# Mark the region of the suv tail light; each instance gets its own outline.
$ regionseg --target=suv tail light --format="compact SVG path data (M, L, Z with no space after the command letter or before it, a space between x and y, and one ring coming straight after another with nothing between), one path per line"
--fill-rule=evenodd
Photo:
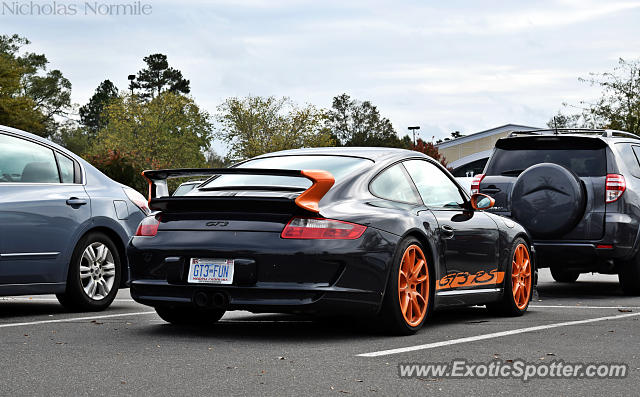
M285 227L281 234L281 238L290 239L358 239L368 227L352 223L341 221L328 219L308 218L293 218Z
M479 191L480 183L485 176L485 174L477 174L472 181L471 186L471 194L475 194L480 192Z
M626 189L626 184L625 180L623 176L618 174L608 174L606 178L606 203L614 202L623 194Z
M148 202L146 198L141 194L133 189L128 187L124 187L123 189L128 198L133 203L146 215L150 214L151 210L148 206Z
M151 237L156 236L158 229L160 221L159 215L157 216L149 216L143 219L140 223L136 231L135 236L142 236Z

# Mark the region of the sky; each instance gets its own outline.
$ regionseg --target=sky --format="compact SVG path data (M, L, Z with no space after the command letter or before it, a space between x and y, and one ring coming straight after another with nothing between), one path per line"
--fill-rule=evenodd
M457 130L467 134L510 123L542 127L564 104L596 99L600 90L578 81L579 77L612 70L619 58L640 59L640 1L601 0L497 1L439 1L283 0L139 1L0 1L0 34L19 34L33 41L28 50L47 54L51 68L59 69L73 83L72 102L83 105L103 79L111 79L120 89L127 89L127 77L144 67L142 57L157 52L167 54L170 65L182 71L191 82L191 94L200 106L214 115L218 105L230 96L262 95L287 96L300 104L308 103L329 108L333 97L344 92L360 100L370 100L393 124L398 134L405 135L408 126L421 125L420 135L426 140L442 138ZM96 15L93 10L119 4L146 6L146 15ZM49 10L36 8L31 4L76 11L74 15L41 15Z

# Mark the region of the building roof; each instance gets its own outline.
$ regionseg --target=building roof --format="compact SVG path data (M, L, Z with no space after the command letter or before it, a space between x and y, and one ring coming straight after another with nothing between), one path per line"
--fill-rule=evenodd
M459 144L472 141L478 139L508 131L527 130L535 130L540 128L516 124L505 124L505 125L474 133L461 137L442 142L435 145L440 149L450 147Z

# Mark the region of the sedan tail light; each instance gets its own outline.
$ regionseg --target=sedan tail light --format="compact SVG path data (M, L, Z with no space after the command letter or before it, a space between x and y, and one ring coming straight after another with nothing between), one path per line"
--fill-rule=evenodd
M477 174L472 181L471 186L471 194L474 194L479 193L479 189L480 183L485 176L485 174Z
M337 220L313 218L293 218L285 227L282 232L281 237L287 239L358 239L368 227L352 223Z
M626 184L625 180L623 176L618 174L608 174L606 178L606 203L615 202L623 194L626 189Z
M156 236L158 229L160 221L160 216L148 216L141 221L136 231L135 236L140 236L151 237Z
M141 194L133 189L128 187L124 187L123 189L125 193L131 202L135 204L146 216L151 212L148 206L148 202L146 198Z

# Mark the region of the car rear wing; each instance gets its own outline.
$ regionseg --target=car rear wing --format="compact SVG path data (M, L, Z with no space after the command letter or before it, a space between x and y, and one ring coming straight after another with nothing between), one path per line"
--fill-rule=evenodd
M313 184L294 200L296 207L315 213L319 213L319 202L334 184L335 180L332 174L323 170L296 170L274 169L230 168L221 168L219 169L180 169L146 170L142 172L143 177L149 182L149 208L156 210L164 210L171 206L171 201L181 201L188 200L197 205L197 201L218 201L225 207L223 202L234 201L250 201L251 197L211 197L191 196L170 197L167 183L168 179L184 177L227 175L254 175L300 177L309 179ZM284 199L260 198L261 201L265 200L273 203L282 202Z

